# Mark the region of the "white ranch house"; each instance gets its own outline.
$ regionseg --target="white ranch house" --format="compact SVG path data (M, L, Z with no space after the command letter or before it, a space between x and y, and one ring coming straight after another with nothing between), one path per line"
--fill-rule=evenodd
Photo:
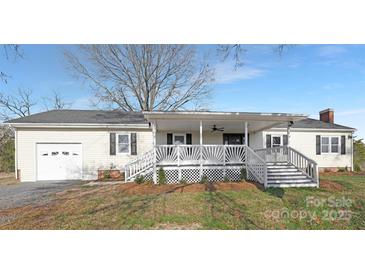
M319 170L345 168L353 170L353 134L355 129L334 123L334 113L332 109L321 111L319 120L309 118L302 114L275 113L231 112L132 112L85 110L60 110L44 112L5 122L15 129L16 163L16 173L21 182L69 180L95 180L98 176L98 170L117 169L123 173L126 181L133 181L139 175L158 183L158 170L163 167L168 183L189 182L199 182L203 177L210 181L239 180L243 168L249 178L267 187L311 186L319 187Z

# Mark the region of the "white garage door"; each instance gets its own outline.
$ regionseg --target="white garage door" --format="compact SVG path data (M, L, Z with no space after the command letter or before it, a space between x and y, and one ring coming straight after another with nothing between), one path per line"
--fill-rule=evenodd
M37 180L76 180L81 179L82 175L82 148L81 144L67 144L63 143L61 144L37 144Z

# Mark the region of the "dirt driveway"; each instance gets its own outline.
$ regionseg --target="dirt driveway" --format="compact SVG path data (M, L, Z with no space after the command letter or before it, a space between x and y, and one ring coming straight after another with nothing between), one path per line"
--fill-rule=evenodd
M58 192L71 188L80 186L83 183L79 181L69 181L65 182L35 182L19 183L11 185L0 185L0 210L5 209L17 207L30 204L35 205L42 204L48 201L51 195Z

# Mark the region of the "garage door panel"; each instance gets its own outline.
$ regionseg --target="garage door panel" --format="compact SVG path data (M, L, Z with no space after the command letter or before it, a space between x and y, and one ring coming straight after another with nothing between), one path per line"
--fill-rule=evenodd
M37 144L37 180L76 180L81 179L82 175L82 155L81 144Z

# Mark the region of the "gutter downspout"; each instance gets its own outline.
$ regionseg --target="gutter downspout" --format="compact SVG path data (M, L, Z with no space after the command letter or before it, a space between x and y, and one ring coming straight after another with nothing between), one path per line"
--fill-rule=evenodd
M14 128L14 133L15 141L14 139L15 152L15 156L14 154L15 160L14 158L15 162L15 176L16 180L20 179L18 175L19 175L18 172L18 155L17 157L18 151L18 132L16 128Z
M353 173L354 169L354 142L353 133L351 133L351 151L352 149L351 158L351 170Z

